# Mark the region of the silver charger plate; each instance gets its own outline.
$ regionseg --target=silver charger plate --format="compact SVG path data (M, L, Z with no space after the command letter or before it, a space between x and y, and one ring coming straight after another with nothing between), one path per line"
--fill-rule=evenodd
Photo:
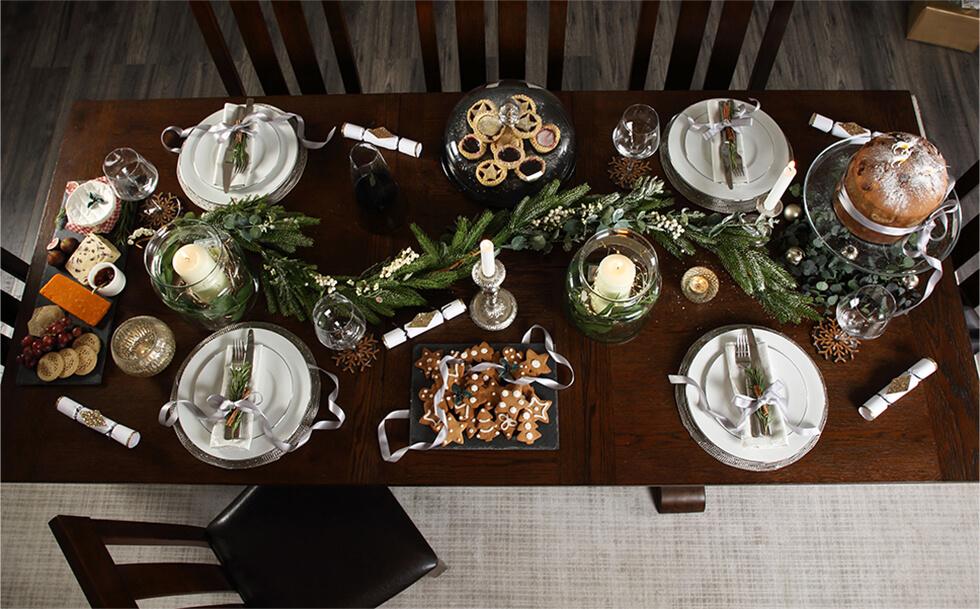
M810 452L820 439L819 435L811 438L792 455L786 458L768 462L746 459L733 455L716 445L708 438L695 421L691 412L691 405L687 398L687 385L676 385L675 390L675 400L682 423L696 443L706 452L717 460L729 466L748 471L772 471L783 468L796 462ZM713 329L702 336L690 346L681 363L679 373L688 377L693 359L708 343L717 337L728 332L749 327L755 331L774 334L792 343L797 344L791 338L782 333L763 326L748 324L732 324ZM822 431L826 423L829 406L828 402L824 407L817 427ZM827 395L826 386L818 367L813 366L825 396Z
M277 333L297 348L309 367L317 367L316 361L307 345L295 335L280 326L264 322L242 322L221 329L207 337L192 350L183 361L174 378L171 400L176 400L181 379L188 364L199 351L209 343L229 333L248 328L261 329ZM226 459L203 451L190 439L178 420L173 426L180 443L196 458L208 464L227 469L246 469L260 466L276 461L286 453L276 447L258 456L247 459ZM320 379L317 370L310 368L309 372L310 376L310 397L299 425L284 441L288 443L294 443L309 429L318 412L320 395Z

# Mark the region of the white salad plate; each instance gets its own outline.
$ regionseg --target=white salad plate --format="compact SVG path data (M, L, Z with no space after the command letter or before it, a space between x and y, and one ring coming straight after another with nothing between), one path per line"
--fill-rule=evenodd
M668 123L665 144L661 150L668 177L677 189L686 196L692 191L697 194L688 197L694 202L718 211L752 211L756 200L767 195L793 156L791 148L785 135L773 119L761 109L752 112L753 125L737 128L746 175L745 181L734 183L732 190L727 187L723 176L716 176L712 166L714 155L720 154L720 134L706 141L700 132L693 130L689 117L698 123L708 123L709 105L718 99L709 99L693 104L676 116ZM736 100L740 105L751 106L750 101Z
M310 349L295 335L276 325L259 322L248 322L233 325L214 333L195 347L182 364L175 378L170 400L190 400L205 413L211 411L206 401L209 395L220 392L224 373L225 350L237 340L245 340L248 329L254 330L257 351L262 348L262 366L257 382L263 386L261 407L273 425L272 432L279 441L295 442L309 426L317 414L320 394L319 372L309 367L316 365ZM186 407L178 406L178 420L174 427L179 439L192 455L209 464L231 469L249 468L274 461L284 454L253 420L253 435L250 447L211 447L211 424L203 423Z
M731 466L752 471L768 471L787 466L804 456L818 442L819 436L804 437L789 431L786 445L764 448L745 446L740 438L727 430L708 414L697 407L696 390L686 384L675 387L675 396L683 423L698 444L717 459ZM826 387L819 369L802 347L783 334L760 326L751 326L758 341L768 344L772 376L785 382L788 395L787 416L795 426L812 426L822 430L826 421L828 408ZM724 356L725 344L734 341L747 325L729 325L710 331L693 344L682 362L680 374L690 377L702 387L712 409L733 419L737 417L732 403L733 393Z
M234 199L240 199L252 196L266 196L277 202L293 188L301 176L307 160L307 150L301 146L292 124L284 123L260 123L253 136L260 142L253 147L256 157L250 184L246 187L234 187L226 194L214 181L218 160L218 140L203 129L192 131L181 147L177 165L177 177L182 189L194 204L206 210L210 210L228 204ZM223 110L219 110L203 120L201 126L207 128L220 122L223 117ZM263 104L256 104L255 108L274 115L284 114L279 108Z

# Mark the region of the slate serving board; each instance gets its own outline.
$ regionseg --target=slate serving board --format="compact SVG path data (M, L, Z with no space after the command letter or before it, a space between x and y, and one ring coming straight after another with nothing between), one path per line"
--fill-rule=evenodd
M508 439L502 433L489 443L475 438L466 438L463 444L451 444L438 448L456 450L559 450L557 391L536 383L532 385L536 395L543 399L552 401L552 405L548 412L550 421L539 424L538 430L541 435L532 445L527 445L514 438ZM430 385L423 372L413 364L421 358L422 349L441 350L444 354L455 349L461 351L472 346L472 344L417 344L413 346L410 418L410 443L421 442L430 442L435 439L436 433L418 421L424 413L422 402L418 396L419 390ZM492 343L491 346L498 351L508 346L523 351L531 349L538 353L547 353L543 343ZM540 378L558 379L555 361L549 357L548 364L552 371Z
M115 314L119 298L125 293L125 288L122 293L113 297L103 297L110 301L110 308L97 327L92 327L72 315L68 315L73 324L83 327L97 335L101 342L96 365L92 372L83 376L74 375L45 382L39 379L35 371L24 366L18 365L15 380L15 385L28 386L42 385L47 386L84 386L101 384L106 361L110 352L109 343L111 336ZM43 287L55 274L61 274L75 281L71 274L45 263L39 287ZM85 236L64 228L64 218L59 218L52 238L74 237L81 242ZM113 243L120 253L120 258L113 263L119 268L125 269L127 257L127 247ZM53 304L38 292L32 308ZM19 353L22 334L15 337L15 344ZM63 198L62 207L67 200L67 192ZM87 180L79 180L79 185Z

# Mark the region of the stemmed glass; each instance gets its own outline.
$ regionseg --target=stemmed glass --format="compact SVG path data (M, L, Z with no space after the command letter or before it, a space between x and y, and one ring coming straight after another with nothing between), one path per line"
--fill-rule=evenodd
M356 346L363 336L366 329L366 323L364 317L353 303L341 294L333 293L325 296L314 307L312 318L318 340L324 345L332 350L341 351L352 349Z
M362 227L374 233L388 233L399 227L404 221L398 193L398 187L381 152L373 144L361 143L353 147L349 156L352 181Z
M120 199L128 201L137 201L149 197L155 189L158 181L158 171L153 165L132 148L117 148L109 153L105 158L103 164L103 172L114 192Z
M612 139L615 147L622 156L634 159L643 159L652 155L657 151L660 141L660 135L659 116L653 108L647 105L637 104L627 108L613 132Z
M851 336L860 339L868 340L880 337L884 332L888 323L895 315L897 307L894 296L882 285L872 284L861 287L841 300L838 304L836 310L836 319L842 331Z

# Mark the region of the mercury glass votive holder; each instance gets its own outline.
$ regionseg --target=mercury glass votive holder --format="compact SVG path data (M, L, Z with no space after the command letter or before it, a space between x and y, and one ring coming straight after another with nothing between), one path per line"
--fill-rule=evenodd
M637 337L660 294L662 280L656 252L650 242L637 232L627 229L608 229L598 233L585 242L572 259L566 275L566 310L571 321L582 333L594 340L607 343L623 343ZM636 267L632 284L622 296L612 297L595 286L600 264L606 257L615 254L625 256Z
M229 233L204 222L184 220L179 223L167 225L156 232L147 244L144 253L144 263L154 290L167 306L208 329L215 330L241 320L254 302L258 289L257 281L249 269L242 250Z
M138 377L151 377L161 372L172 362L176 345L174 334L164 322L152 316L136 316L125 321L117 327L111 338L110 347L113 360L123 373Z

